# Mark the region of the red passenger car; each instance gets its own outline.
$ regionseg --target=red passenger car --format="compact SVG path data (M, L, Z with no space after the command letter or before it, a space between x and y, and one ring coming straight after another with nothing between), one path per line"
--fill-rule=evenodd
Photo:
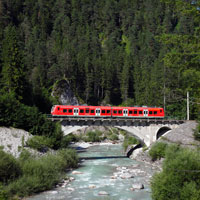
M55 105L54 107L53 105L51 112L52 116L59 117L93 117L114 118L120 118L118 117L127 118L164 118L164 112L163 108L145 107L121 107L101 106L81 106L61 105Z

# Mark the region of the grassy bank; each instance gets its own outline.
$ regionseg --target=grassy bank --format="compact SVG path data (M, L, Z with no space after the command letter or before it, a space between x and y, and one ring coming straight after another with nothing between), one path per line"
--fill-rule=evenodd
M78 159L77 155L75 151L70 149L66 149L64 150L59 150L55 155L49 154L42 157L38 158L33 157L29 152L25 151L21 153L20 158L16 159L12 156L0 150L0 200L15 199L20 199L20 198L49 189L55 186L59 181L64 176L67 169L77 167Z

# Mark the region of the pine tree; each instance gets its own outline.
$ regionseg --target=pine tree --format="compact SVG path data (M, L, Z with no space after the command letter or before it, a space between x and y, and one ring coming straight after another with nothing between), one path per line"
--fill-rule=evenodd
M17 31L15 27L11 25L10 25L5 29L4 34L4 38L2 46L2 75L1 85L4 92L13 93L11 92L15 93L17 99L22 100L23 98L25 88L26 84L25 83L25 79L24 66L22 60L23 54L22 56L22 51L20 48L18 41Z

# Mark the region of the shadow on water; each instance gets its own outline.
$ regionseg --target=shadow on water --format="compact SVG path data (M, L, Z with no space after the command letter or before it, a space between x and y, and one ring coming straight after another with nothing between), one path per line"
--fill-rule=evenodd
M123 158L127 158L127 156L97 156L95 157L79 157L79 160L90 160L103 159L110 159Z

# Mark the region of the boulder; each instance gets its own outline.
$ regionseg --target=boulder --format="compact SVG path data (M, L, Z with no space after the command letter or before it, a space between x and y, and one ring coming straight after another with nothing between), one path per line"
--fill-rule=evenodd
M77 171L73 171L72 174L77 174L75 175L82 174L83 174L83 172Z
M134 183L133 185L132 183L132 188L133 190L138 189L136 190L144 189L144 185L141 183Z
M105 191L101 191L97 194L102 195L106 195L104 196L110 195Z
M91 189L96 188L96 185L89 185L90 190Z
M72 191L74 191L76 189L69 187L68 186L67 190Z

